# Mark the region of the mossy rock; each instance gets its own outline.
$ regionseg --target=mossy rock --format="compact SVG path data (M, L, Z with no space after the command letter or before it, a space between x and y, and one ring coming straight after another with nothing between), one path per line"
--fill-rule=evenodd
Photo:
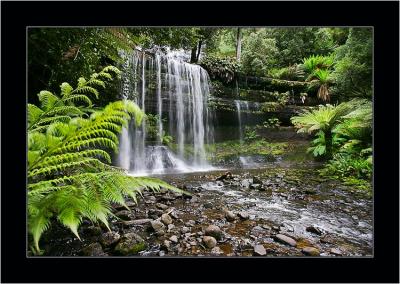
M129 233L124 235L121 239L121 240L116 246L114 250L116 254L121 255L133 255L137 254L141 251L145 250L147 248L147 244L142 237L134 233Z

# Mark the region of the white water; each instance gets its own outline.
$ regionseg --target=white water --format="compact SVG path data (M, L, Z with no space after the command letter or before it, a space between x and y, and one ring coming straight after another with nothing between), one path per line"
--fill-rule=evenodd
M161 120L157 121L156 129L159 135L155 141L149 141L146 122L137 127L132 123L128 129L124 129L121 134L120 150L117 161L118 165L129 171L133 175L161 174L167 172L187 172L209 170L214 169L207 161L206 143L213 143L213 133L208 105L209 89L209 78L207 72L199 66L187 63L182 60L182 55L178 52L163 54L158 52L154 55L147 54L136 51L130 55L124 55L126 62L123 67L122 98L134 100L146 113L157 114L159 118L168 119L168 134ZM169 135L173 137L173 141L176 145L176 153L162 143L162 135Z
M248 101L234 100L237 109L238 117L239 133L240 143L243 144L244 142L244 131L242 125L242 108L245 113L246 113L245 118L245 124L246 122L249 110L249 105ZM251 157L245 157L241 156L240 155L239 160L243 167L245 167L254 166L255 164Z

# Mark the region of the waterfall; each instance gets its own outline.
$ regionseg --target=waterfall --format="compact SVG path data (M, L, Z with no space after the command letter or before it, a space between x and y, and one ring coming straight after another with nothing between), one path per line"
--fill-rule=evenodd
M244 139L244 132L242 124L242 108L245 113L246 113L244 122L246 123L248 114L249 112L249 105L248 101L234 100L236 107L238 115L239 134L239 138L241 143L243 143Z
M131 54L123 54L125 63L122 67L123 71L122 98L134 100L146 114L157 114L158 119L155 125L149 125L145 119L138 128L132 123L128 129L124 128L121 134L120 147L117 161L118 165L126 169L132 174L137 175L157 174L169 172L185 172L201 170L208 170L212 168L208 163L206 147L208 143L213 143L212 113L208 108L208 99L210 94L208 73L202 67L185 62L179 52L172 52L164 54L158 51L154 54L148 54L144 52L136 51ZM174 139L170 148L162 144L162 135L169 135ZM158 137L150 137L155 128L158 133ZM163 118L168 120L167 130L163 124Z

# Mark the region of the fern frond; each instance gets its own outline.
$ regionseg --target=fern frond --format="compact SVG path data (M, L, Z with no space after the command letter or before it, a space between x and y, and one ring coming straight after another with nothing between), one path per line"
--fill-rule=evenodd
M64 103L72 103L77 104L75 103L81 102L86 103L88 107L90 107L92 106L92 102L90 99L90 98L83 94L76 94L65 97L62 99Z
M99 97L99 93L95 88L85 85L78 87L74 90L73 90L72 94L76 94L87 93L95 95L96 99L97 98Z
M59 100L59 98L55 95L52 93L48 91L41 91L38 95L39 100L41 103L41 109L45 110L43 111L47 111L50 110Z

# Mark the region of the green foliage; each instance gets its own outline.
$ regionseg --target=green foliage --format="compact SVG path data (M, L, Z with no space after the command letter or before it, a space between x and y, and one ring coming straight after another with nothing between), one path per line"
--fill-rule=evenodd
M338 47L336 51L336 58L335 69L332 75L335 81L335 84L332 91L336 94L346 97L363 97L370 98L372 95L372 48L373 44L372 37L372 28L351 28L346 43L342 46Z
M217 79L225 83L228 83L232 81L235 75L240 69L240 65L234 57L222 57L210 55L203 58L200 63L201 66L206 69L212 79Z
M304 70L298 65L296 64L288 67L278 68L272 68L268 70L268 76L272 78L284 80L292 80L290 81L302 80L304 76Z
M124 198L129 197L136 201L138 196L144 188L158 190L162 187L173 190L177 189L160 180L149 178L137 178L126 175L121 169L111 166L111 158L108 150L118 151L118 134L133 116L136 124L140 124L144 114L133 101L117 101L109 104L102 110L92 110L90 115L69 101L70 107L60 113L58 104L67 96L72 96L76 93L85 91L93 94L98 91L94 88L85 88L93 78L106 77L100 74L94 75L87 81L82 79L75 90L66 83L62 83L62 97L59 98L47 91L39 92L41 107L30 105L28 111L28 227L33 239L35 253L40 253L39 242L41 236L50 226L53 219L68 227L79 239L78 228L85 217L93 222L102 222L108 227L108 218L112 213L112 204L117 203L126 206ZM69 117L66 121L48 119L58 117ZM111 70L116 71L114 67L108 67L103 70L104 74ZM79 116L76 110L80 111Z
M275 65L275 59L278 53L278 49L276 46L276 40L272 38L268 38L265 29L259 29L243 39L242 55L241 64L242 62L243 71L247 74L258 76L263 76L267 74L269 69Z
M250 142L256 140L260 138L261 137L257 134L256 129L252 128L253 127L246 126L245 129L245 135L244 139L246 142Z
M370 180L372 175L372 165L371 161L367 158L362 157L346 153L338 153L334 155L332 160L328 162L324 169L321 170L321 174L327 176L335 176L341 178L351 177L355 178L360 179Z
M281 121L278 118L274 117L272 118L270 118L265 121L264 121L263 125L258 125L257 128L272 128L277 129L281 125Z

